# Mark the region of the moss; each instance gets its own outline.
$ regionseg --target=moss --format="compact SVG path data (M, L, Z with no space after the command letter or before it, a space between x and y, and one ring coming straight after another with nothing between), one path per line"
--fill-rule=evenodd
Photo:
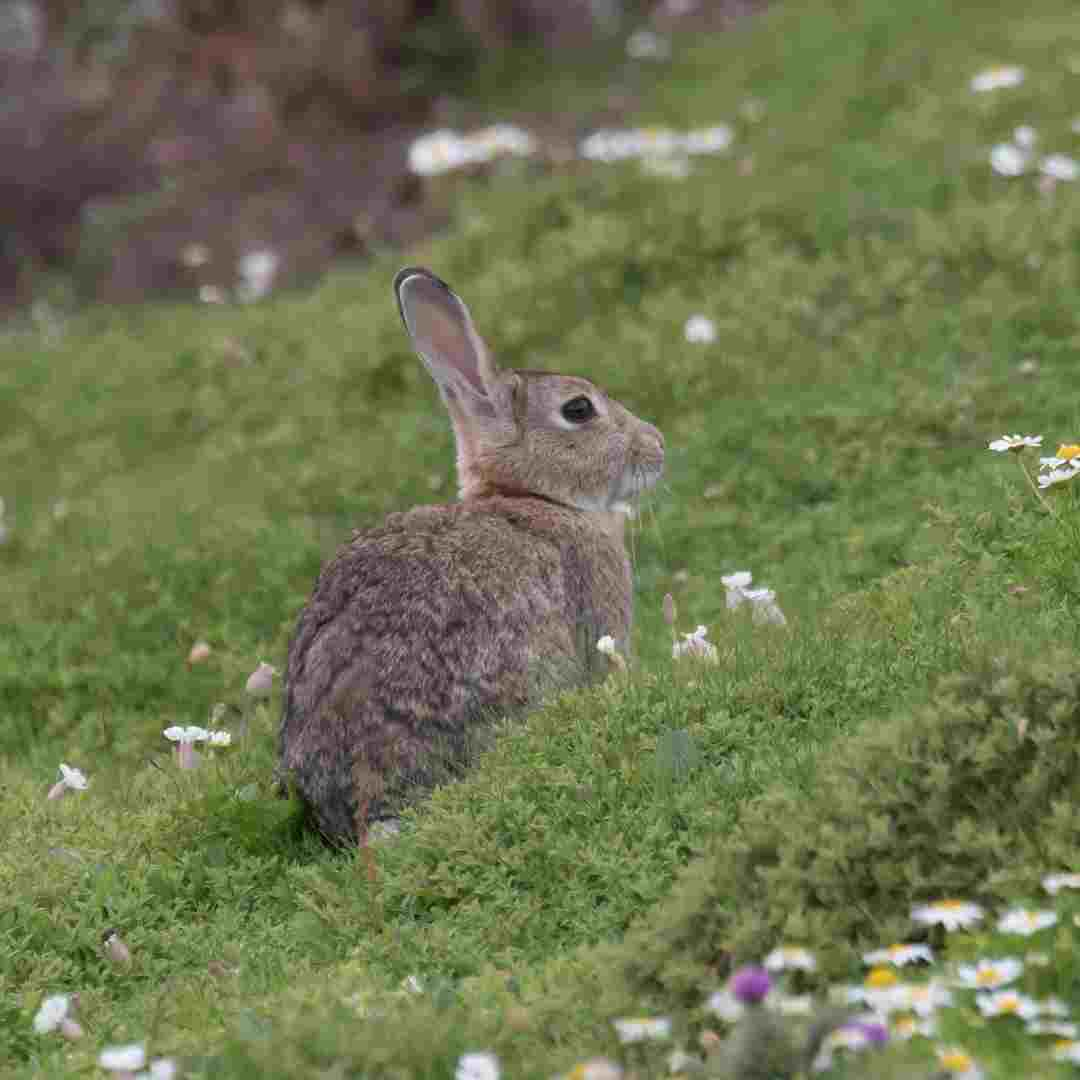
M626 938L625 972L639 992L696 1002L703 982L737 961L757 959L778 942L800 942L822 951L825 974L840 975L855 965L858 950L876 943L917 938L907 915L912 904L947 895L992 902L1034 885L1047 868L1072 865L1080 832L1080 665L1074 652L1063 651L1046 658L992 658L944 680L930 703L887 719L872 721L821 760L804 789L778 788L749 806L732 832L716 842L711 852L688 870L669 901Z

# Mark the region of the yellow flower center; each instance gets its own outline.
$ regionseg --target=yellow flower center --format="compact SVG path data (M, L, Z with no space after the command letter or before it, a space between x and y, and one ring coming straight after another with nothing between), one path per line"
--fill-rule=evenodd
M977 970L975 981L977 985L984 986L994 984L997 980L997 974L993 969L985 968Z
M999 1000L999 1008L1002 1013L1014 1013L1017 1011L1019 1004L1018 1000L1012 996L1005 996Z
M897 984L898 979L894 972L885 967L878 967L871 970L868 974L865 980L865 984L869 987L874 988L884 988L891 987Z
M1056 455L1059 459L1066 460L1072 460L1080 455L1080 444L1063 444L1058 447Z
M954 1050L943 1053L940 1058L940 1063L942 1067L950 1071L957 1072L963 1072L969 1070L973 1064L972 1059L962 1051Z
M966 901L955 899L947 899L938 902L935 906L940 910L947 911L956 911L966 907Z

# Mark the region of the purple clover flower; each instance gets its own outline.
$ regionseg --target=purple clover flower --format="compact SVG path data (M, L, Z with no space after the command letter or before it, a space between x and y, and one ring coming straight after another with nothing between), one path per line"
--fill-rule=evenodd
M759 1003L769 992L772 984L770 976L764 967L753 965L745 965L736 971L731 978L729 986L732 993L737 1000L744 1004L750 1005Z
M881 1046L888 1041L889 1036L887 1027L882 1024L874 1022L855 1022L844 1026L857 1030L864 1038L869 1045Z

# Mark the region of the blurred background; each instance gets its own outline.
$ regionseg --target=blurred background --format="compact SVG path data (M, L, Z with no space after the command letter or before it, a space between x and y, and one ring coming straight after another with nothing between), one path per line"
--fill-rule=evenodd
M430 176L459 167L475 174L505 150L528 151L531 168L572 167L580 138L633 111L640 67L667 57L670 36L724 28L762 5L756 0L251 0L0 0L0 317L17 312L61 283L66 298L125 303L165 295L209 302L256 296L285 285L316 281L331 262L409 243L443 225L447 214L431 190ZM602 68L606 85L584 112L550 100L530 103L520 91L536 64ZM527 127L488 131L485 145L459 161L445 139L417 157L417 140L427 132L489 125L504 90L522 104L518 115L498 118Z

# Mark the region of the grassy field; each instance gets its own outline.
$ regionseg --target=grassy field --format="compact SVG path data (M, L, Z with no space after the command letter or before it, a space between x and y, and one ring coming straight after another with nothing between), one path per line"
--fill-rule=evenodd
M15 1076L97 1075L101 1047L137 1041L196 1076L452 1076L462 1052L496 1052L508 1077L548 1077L605 1054L640 1076L661 1075L673 1045L699 1055L702 1032L726 1030L702 1005L731 969L787 942L815 950L818 971L784 976L803 991L863 979L862 951L900 940L943 944L940 931L911 924L910 906L948 895L979 901L989 914L973 933L949 936L939 963L1008 954L1028 960L1018 987L1080 1011L1075 902L1042 892L1042 874L1080 869L1080 479L1038 499L1017 464L1039 458L987 450L1005 431L1044 434L1043 455L1080 439L1080 184L994 175L989 148L1032 124L1044 152L1080 152L1080 22L1072 5L805 0L713 36L677 41L671 63L643 69L641 124L736 126L734 146L675 181L627 165L580 164L552 174L512 162L484 181L444 180L455 225L428 245L337 273L316 291L247 307L96 309L0 338L0 590L0 1074ZM630 676L560 700L507 729L469 777L418 806L398 842L377 847L375 883L359 857L325 849L270 786L281 688L267 704L245 702L244 680L261 659L283 668L289 633L322 562L350 532L391 510L454 496L451 432L394 311L389 280L404 261L432 266L463 295L504 364L586 373L666 433L668 475L635 522L638 666ZM963 1047L990 1078L1070 1075L1016 1017L986 1019L960 989L936 1036L902 1040L833 1074L930 1077L939 1047ZM595 70L566 70L504 87L496 120L560 96L588 112L606 91ZM163 728L205 723L216 702L230 703L235 743L192 772L177 770ZM766 627L727 610L721 576L740 569L776 590L789 625ZM660 599L672 592L683 633L707 625L718 663L673 662ZM81 1041L35 1032L32 1020L46 995L77 992ZM1059 923L1027 938L994 930L995 916L1016 902L1059 909ZM670 1016L671 1041L620 1047L612 1017ZM1024 66L1023 85L977 94L969 79L1000 62ZM89 788L48 801L60 761L84 770ZM696 313L716 322L715 344L687 343L682 327ZM111 961L101 943L111 929L129 945L131 964ZM708 1070L758 1076L720 1053ZM184 663L199 639L214 650L203 664Z

